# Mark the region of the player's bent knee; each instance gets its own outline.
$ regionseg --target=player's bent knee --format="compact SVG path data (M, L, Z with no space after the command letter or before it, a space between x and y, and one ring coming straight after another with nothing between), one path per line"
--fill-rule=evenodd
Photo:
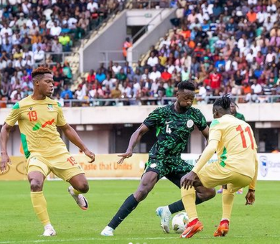
M202 202L209 200L215 197L216 193L215 189L213 188L209 189L205 188L206 189L201 192L197 192L198 197L199 197Z
M42 181L36 179L32 179L30 182L30 188L32 192L37 192L42 191L43 187L43 182L40 182Z
M209 188L208 194L209 192L208 197L207 201L208 200L214 198L216 196L216 192L215 188L211 188L210 190Z
M79 189L76 189L82 193L87 193L89 190L89 185L86 183L82 183L84 184L80 184L77 188Z
M147 196L149 192L149 190L144 188L140 188L142 189L138 189L135 193L134 196L137 201L139 202L144 200Z

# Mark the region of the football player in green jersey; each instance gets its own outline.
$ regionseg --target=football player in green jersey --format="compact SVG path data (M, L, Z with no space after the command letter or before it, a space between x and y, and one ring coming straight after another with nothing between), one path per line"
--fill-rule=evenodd
M185 148L189 139L191 133L196 125L207 140L209 131L204 115L197 109L192 107L193 102L195 95L195 87L193 83L189 82L180 82L178 86L177 98L174 104L155 109L144 121L136 131L132 135L126 152L120 155L119 163L132 156L133 149L142 136L152 128L156 128L157 134L157 140L149 152L149 157L144 174L141 179L140 184L136 192L128 197L110 222L100 234L104 236L113 236L113 232L122 221L137 207L138 203L145 199L158 181L164 176L180 188L180 181L183 175L192 170L193 166L181 159L181 154ZM161 224L164 231L169 233L169 222L171 218L171 214L185 209L181 200L168 206L158 208L157 213L161 218ZM197 204L215 197L215 190L202 187L197 189Z

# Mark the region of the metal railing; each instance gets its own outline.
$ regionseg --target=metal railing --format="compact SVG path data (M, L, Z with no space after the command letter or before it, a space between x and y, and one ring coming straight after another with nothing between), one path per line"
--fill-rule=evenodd
M176 101L176 97L145 97L141 98L126 98L104 99L93 99L81 100L75 99L63 100L64 107L85 107L108 106L130 106L153 105L167 105L172 103ZM256 103L280 103L280 95L271 95L263 96L265 95L256 96L257 101L251 100L246 102L251 104ZM212 104L218 98L221 96L206 96L205 98L201 98L197 95L194 104ZM8 108L13 106L17 102L9 101L0 101L0 108L6 107ZM244 103L246 96L232 96L231 98L238 103Z
M93 32L94 32L98 33L102 28L103 24L109 21L112 17L116 16L116 15L118 12L123 10L125 5L127 1L125 0L120 6L122 7L118 8L115 9L110 13L105 17L107 18L101 19L103 20L99 22L97 26L88 33L87 32L86 36L82 39L80 47L84 47L87 42L91 39Z
M120 60L119 60L115 58L109 57L111 56L115 53L116 54L122 54L119 56L122 56L123 50L105 50L100 52L102 55L103 53L103 60L99 61L100 65L101 63L105 64L105 67L108 67L110 61L113 60L114 63L123 64L125 64L126 60L124 58ZM133 50L132 52L138 54L138 52L137 50ZM133 62L137 63L138 61L139 60L134 60L131 62L135 63Z
M170 6L170 0L137 0L132 0L130 3L132 4L132 8L136 9L143 8L149 9L156 8L169 8Z
M39 62L35 62L34 65L36 67L40 65L49 64L64 63L67 58L67 57L72 56L78 54L79 56L79 53L78 52L74 52L70 51L72 52L64 52L60 53L50 52L45 52L43 60ZM48 62L46 61L50 60L50 55L52 59L52 62Z

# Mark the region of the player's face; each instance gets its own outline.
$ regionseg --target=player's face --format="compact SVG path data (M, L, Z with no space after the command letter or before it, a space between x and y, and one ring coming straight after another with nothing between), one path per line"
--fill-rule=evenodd
M214 107L213 105L213 111L212 109L213 114L213 117L214 119L221 118L222 115L219 113L219 109L221 109L221 107L220 106L216 106Z
M215 108L214 106L212 112L213 113L213 117L214 119L218 118L217 114L218 114L216 109Z
M192 106L195 95L196 94L192 91L188 90L183 90L185 91L178 91L177 96L177 101L180 107L183 108L190 108Z
M52 94L54 89L54 85L53 76L50 74L45 74L43 78L40 80L39 85L39 89L41 94L45 96L50 97Z
M231 114L235 114L236 112L236 106L233 104L230 105L230 110Z

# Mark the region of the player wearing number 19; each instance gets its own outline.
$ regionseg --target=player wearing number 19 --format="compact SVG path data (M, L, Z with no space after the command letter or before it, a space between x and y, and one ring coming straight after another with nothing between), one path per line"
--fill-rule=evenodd
M68 151L57 130L57 126L62 130L66 137L89 157L93 163L95 156L84 144L73 128L65 121L62 110L59 103L50 98L53 91L53 76L51 71L46 68L39 67L32 72L34 90L33 94L23 99L14 105L12 110L6 119L1 131L1 173L7 169L7 163L11 163L7 151L7 144L10 132L13 126L18 122L21 135L21 139L25 155L28 164L27 168L28 178L31 190L31 199L34 210L44 227L44 236L50 236L57 235L50 221L47 209L47 204L42 190L46 176L51 172L71 184L68 189L69 192L82 210L88 209L88 202L82 194L88 192L89 188L87 180L81 167L75 161Z
M191 172L182 177L181 182L182 187L181 190L183 203L188 214L190 221L185 230L181 236L183 238L189 238L203 229L203 225L198 219L195 203L195 191L194 187L202 186L210 188L220 185L226 186L223 192L222 202L223 206L223 212L222 219L218 228L214 234L215 237L224 236L229 232L229 225L235 192L239 189L248 185L249 187L246 197L246 204L252 205L255 200L255 190L258 168L257 152L256 151L257 146L250 125L243 121L234 117L230 112L230 105L231 101L229 97L225 96L216 100L213 106L213 113L214 119L210 125L209 138L208 144L197 163L194 167ZM217 151L218 161L211 164L206 164L215 152Z

